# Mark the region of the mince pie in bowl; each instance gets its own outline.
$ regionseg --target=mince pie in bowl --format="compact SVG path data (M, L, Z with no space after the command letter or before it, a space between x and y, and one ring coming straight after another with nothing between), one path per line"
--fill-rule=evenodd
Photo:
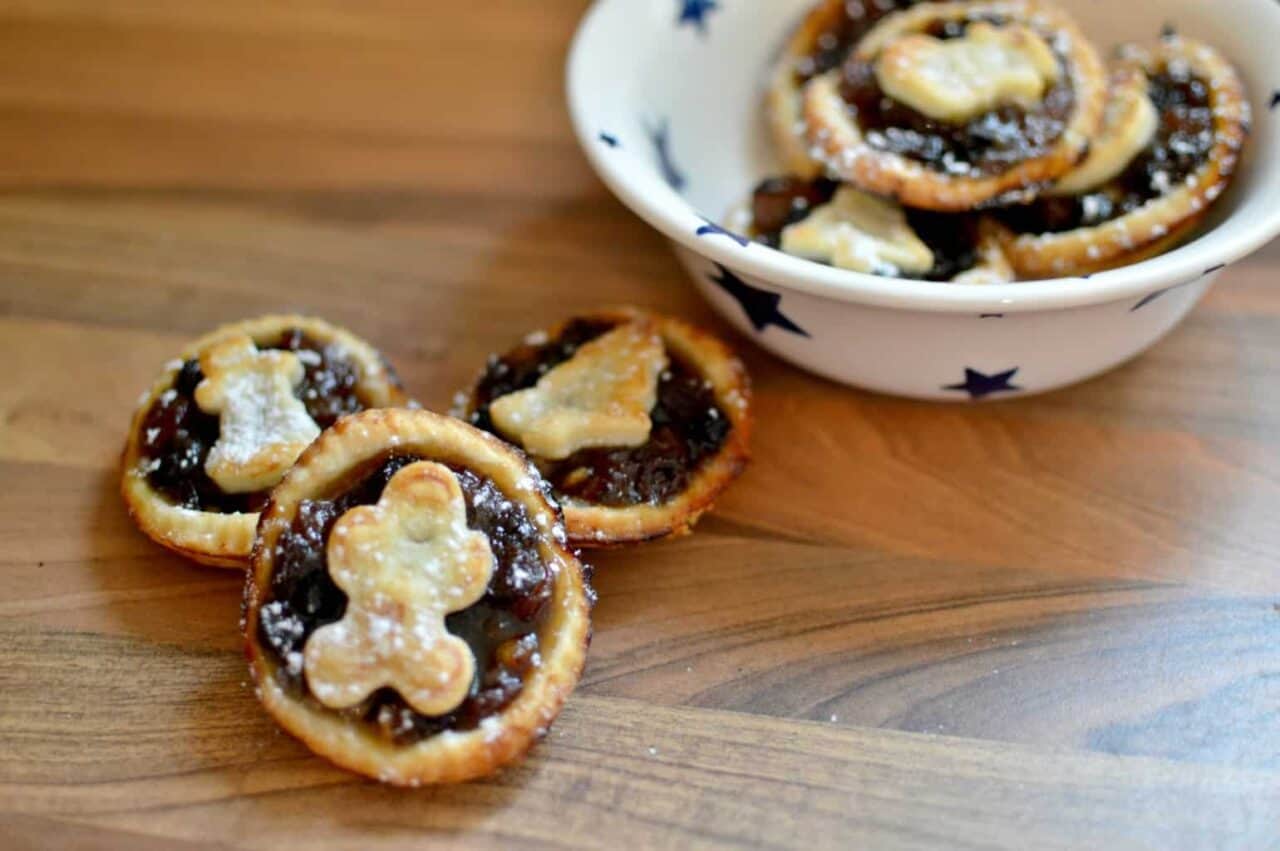
M366 409L406 404L407 400L391 368L372 346L347 331L320 320L301 316L267 316L221 327L191 344L168 366L142 398L134 416L124 452L122 492L127 507L142 531L161 545L204 564L242 568L247 563L260 510L272 489L307 445L342 416Z
M627 308L575 317L546 332L535 333L509 352L492 357L471 392L459 396L456 415L521 447L537 465L563 508L571 542L583 546L608 546L685 533L746 465L751 424L749 379L740 361L717 338L681 321Z
M942 211L962 211L1033 195L1037 189L1063 175L1082 158L1101 121L1106 85L1104 70L1093 47L1063 11L1036 2L986 2L926 3L885 17L858 42L841 67L815 78L804 89L804 118L809 139L831 174L864 190L896 199L907 206Z
M520 757L546 732L580 676L588 640L590 596L579 561L567 547L562 518L536 469L509 445L458 420L422 411L394 409L368 411L341 419L308 448L274 491L261 517L246 590L244 626L251 669L262 703L281 725L316 752L349 769L398 785L461 781L488 774Z
M1195 228L1232 179L1248 132L1250 111L1238 73L1217 51L1202 43L1174 35L1149 48L1125 47L1115 67L1104 125L1087 159L1035 202L1001 211L998 218L1009 228L1004 246L1019 276L1028 279L1087 274L1132 263L1167 251Z
M757 241L790 254L848 270L889 277L972 284L999 283L1015 280L996 230L986 216L971 213L953 214L903 208L893 202L823 178L780 177L767 179L756 187L749 204L729 226Z
M811 155L812 146L805 132L803 116L803 87L811 79L841 67L848 53L874 24L891 12L912 6L922 0L821 0L803 19L789 38L770 74L766 99L767 116L775 146L785 168L791 173L804 178L817 177L822 171L822 166Z

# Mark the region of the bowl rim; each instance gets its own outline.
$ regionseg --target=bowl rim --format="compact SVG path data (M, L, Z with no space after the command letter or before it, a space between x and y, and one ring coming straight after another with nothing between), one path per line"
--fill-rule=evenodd
M697 231L716 221L700 214L685 198L641 169L627 167L630 155L600 141L605 128L592 124L586 108L587 90L593 77L586 54L605 11L621 6L629 0L596 0L582 17L571 43L564 71L568 111L577 141L597 175L630 210L675 243L718 264L779 287L839 301L934 312L1020 312L1081 307L1122 300L1193 283L1257 251L1280 234L1280 204L1227 234L1220 225L1240 215L1238 211L1185 245L1157 257L1089 276L1001 284L971 285L889 278L835 268L796 257L753 241L745 246L733 238L709 239ZM1280 25L1280 4L1265 4ZM1261 118L1254 109L1253 123ZM1255 149L1246 155L1260 156Z

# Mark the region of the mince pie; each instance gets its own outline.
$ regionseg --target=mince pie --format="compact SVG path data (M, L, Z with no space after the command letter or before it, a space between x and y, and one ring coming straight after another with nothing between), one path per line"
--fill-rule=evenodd
M999 218L1009 229L1004 246L1020 278L1039 278L1089 274L1155 256L1183 241L1229 184L1248 133L1249 109L1240 78L1231 65L1210 46L1174 35L1149 48L1125 47L1112 75L1110 96L1103 127L1087 159L1035 202L1001 211Z
M369 408L402 405L407 401L392 370L375 348L348 332L317 319L297 316L268 316L222 327L191 344L178 359L172 361L140 401L125 447L122 493L131 515L148 536L167 548L205 564L242 568L248 562L258 516L270 490L308 444L340 417Z
M767 115L776 148L785 170L800 177L813 178L821 173L822 167L811 155L811 144L806 136L802 112L804 85L811 79L841 67L848 53L874 24L891 12L912 6L922 0L822 0L804 18L785 44L781 55L771 72L766 97Z
M1027 197L1067 172L1083 157L1100 124L1106 92L1104 69L1095 51L1068 16L1051 6L1013 0L1002 2L925 3L883 18L858 42L841 67L814 78L804 88L804 121L810 142L832 175L867 191L894 198L907 206L942 211L961 211Z
M370 410L339 420L306 450L271 495L259 526L246 593L244 625L251 670L263 704L280 724L318 753L351 770L398 785L461 781L488 774L522 756L547 730L580 677L589 633L589 592L580 563L567 547L562 518L536 469L509 445L460 421L420 410Z
M570 540L581 546L604 546L645 540L686 532L745 466L751 421L749 380L741 363L718 339L681 321L622 308L576 317L549 331L534 334L504 355L492 357L470 394L459 394L457 415L523 448L538 466L564 509Z
M755 190L743 220L729 224L759 242L800 257L848 270L890 277L973 284L1011 282L1014 277L996 232L984 215L972 214L951 214L904 208L893 202L823 178L780 177L763 181Z

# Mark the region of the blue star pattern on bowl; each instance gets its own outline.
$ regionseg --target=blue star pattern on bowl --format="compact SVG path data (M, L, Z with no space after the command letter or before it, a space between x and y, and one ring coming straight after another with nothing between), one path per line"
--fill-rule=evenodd
M707 31L707 24L706 19L709 14L719 8L719 3L714 0L676 0L680 7L677 20L677 26L692 25L701 34L705 35Z
M1273 112L1280 104L1280 89L1273 92L1270 103L1270 108Z
M801 336L810 337L809 333L794 322L780 311L781 294L754 287L748 284L723 265L716 263L718 274L707 277L738 302L754 328L758 332L763 332L771 325Z
M1150 304L1169 292L1174 289L1193 284L1207 276L1219 271L1225 268L1227 264L1219 264L1207 269L1197 277L1189 281L1151 293L1144 297L1136 304L1130 308L1130 313L1135 312Z
M1130 312L1135 312L1143 308L1152 303L1170 291L1171 288L1167 288L1149 294L1144 297L1130 309Z
M612 148L616 148L620 147L620 142L617 137L607 132L602 131L597 135L600 141Z
M967 393L972 400L982 399L993 394L1019 391L1024 388L1010 383L1019 370L1018 367L990 375L966 366L965 371L965 378L963 382L944 386L942 390L953 391L959 391Z
M674 163L670 147L669 123L665 118L653 126L645 126L645 131L653 146L659 170L667 183L675 192L680 192L686 184L686 178Z
M750 244L750 240L743 236L728 230L704 216L702 220L706 223L697 228L694 235L701 236L709 236L718 235L726 237L737 243L742 247L747 248Z

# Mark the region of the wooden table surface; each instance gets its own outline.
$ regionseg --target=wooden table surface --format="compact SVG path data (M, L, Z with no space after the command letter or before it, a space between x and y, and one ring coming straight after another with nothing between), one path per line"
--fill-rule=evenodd
M169 556L132 529L117 495L117 456L136 395L184 341L217 323L282 308L309 311L348 325L383 346L423 403L440 409L490 351L570 311L623 301L674 312L729 333L695 297L663 242L602 189L573 143L561 97L562 56L585 1L188 0L0 2L0 440L0 846L109 848L494 846L715 845L894 847L1267 847L1280 842L1280 305L1275 246L1234 268L1181 329L1143 358L1103 378L1054 395L974 407L918 404L860 393L804 375L737 339L758 387L756 462L692 539L599 555L595 637L583 682L551 734L524 765L483 783L413 792L381 787L335 769L277 730L253 698L240 648L240 578Z

